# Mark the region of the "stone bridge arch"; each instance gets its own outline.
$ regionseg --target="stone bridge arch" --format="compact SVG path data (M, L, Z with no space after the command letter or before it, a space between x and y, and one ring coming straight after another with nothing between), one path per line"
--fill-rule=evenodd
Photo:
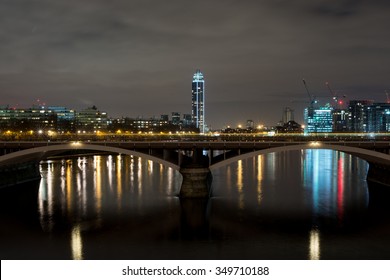
M367 161L371 165L377 164L378 165L386 165L390 166L390 155L379 152L374 151L356 147L352 147L341 145L329 144L318 142L310 142L312 143L293 145L289 145L264 149L251 152L232 157L228 159L215 163L210 166L210 171L241 160L251 158L260 155L276 152L293 151L297 151L305 149L328 149L342 152L353 155Z

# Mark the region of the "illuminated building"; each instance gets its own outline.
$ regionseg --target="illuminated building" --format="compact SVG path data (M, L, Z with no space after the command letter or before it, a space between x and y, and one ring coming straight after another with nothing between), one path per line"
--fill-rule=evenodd
M349 111L344 109L334 109L333 112L333 132L344 132L348 131Z
M333 119L332 114L333 108L329 106L322 107L316 108L311 106L307 108L306 107L304 112L305 126L305 133L329 133L333 131Z
M171 114L172 119L170 120L172 120L172 124L175 125L179 125L181 121L180 117L180 113L178 112L172 112L172 116Z
M203 74L198 69L194 75L193 74L192 89L192 121L199 130L200 133L205 133L205 83Z
M3 129L33 130L38 129L43 129L48 130L55 129L57 124L57 119L56 115L52 110L48 110L43 107L38 108L18 109L5 107L0 109L0 128Z
M366 110L365 111L367 116L366 119L367 124L366 127L367 132L390 132L390 104L388 103L373 103L372 105L366 106Z
M108 120L107 113L105 112L100 112L94 105L93 107L87 108L76 113L77 129L92 132L98 130L106 130L108 125Z
M62 132L69 131L74 131L75 127L75 111L71 109L67 109L66 107L60 106L48 106L48 110L54 112L57 118L57 131L64 131Z
M373 102L369 100L351 100L349 103L349 131L354 132L367 132L367 112L368 106L372 105Z

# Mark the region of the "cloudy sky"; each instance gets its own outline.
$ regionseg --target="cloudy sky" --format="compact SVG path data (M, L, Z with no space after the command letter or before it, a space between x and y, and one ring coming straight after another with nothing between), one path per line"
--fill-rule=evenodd
M258 123L272 125L281 119L283 107L295 108L296 121L302 122L303 108L310 102L301 79L306 80L310 92L322 102L331 102L331 95L324 84L327 80L337 95L346 95L346 99L371 99L382 102L386 99L385 90L390 90L390 0L166 0L0 0L0 104L27 108L39 100L49 105L64 105L70 108L79 109L94 105L111 116L150 117L173 112L191 113L191 83L193 74L198 68L204 73L206 81L206 122L213 128L239 124L251 119Z

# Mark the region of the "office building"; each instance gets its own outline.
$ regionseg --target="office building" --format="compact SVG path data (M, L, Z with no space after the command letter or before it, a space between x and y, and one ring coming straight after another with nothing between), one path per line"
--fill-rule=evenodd
M348 123L349 119L349 111L344 109L334 109L333 112L333 132L347 132L349 127Z
M100 130L106 130L108 125L108 119L107 114L108 113L99 111L95 106L88 108L87 108L76 113L77 130L78 129L84 131L92 132Z
M205 83L203 74L198 69L194 75L193 74L192 87L192 121L194 124L196 128L198 128L200 133L205 133L205 128L206 130L205 123Z
M21 130L52 130L56 128L57 124L57 118L54 112L43 107L39 107L26 109L20 109L10 108L7 106L0 109L0 129Z
M75 110L66 108L67 107L59 106L48 106L48 110L54 112L57 118L57 126L56 128L58 132L73 132L75 129Z
M178 112L172 112L171 119L171 123L174 125L180 125L181 119L180 113Z
M383 132L390 132L390 104L388 103L373 103L372 105L368 105L364 111L365 111L367 116L366 119L366 128L367 132L372 132L376 133Z
M328 105L327 106L316 108L312 106L305 108L304 114L305 126L305 133L329 133L333 131L333 115L332 117L333 108Z
M354 132L367 132L368 128L367 127L367 116L368 118L367 112L368 106L372 105L374 101L366 100L351 100L349 103L349 122L348 120L349 126L349 131Z

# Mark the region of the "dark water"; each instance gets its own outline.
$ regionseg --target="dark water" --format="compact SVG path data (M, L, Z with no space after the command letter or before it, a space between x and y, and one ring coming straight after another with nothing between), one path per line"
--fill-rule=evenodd
M366 162L346 154L329 150L305 150L263 155L213 170L213 195L209 200L181 200L177 197L181 183L181 175L172 169L140 158L120 155L83 157L44 161L41 165L42 180L36 183L38 194L34 194L34 184L29 184L18 189L1 192L1 212L0 253L1 259L304 259L390 259L390 212L385 199L374 199L365 179L368 166ZM383 198L385 193L379 192L378 198Z

